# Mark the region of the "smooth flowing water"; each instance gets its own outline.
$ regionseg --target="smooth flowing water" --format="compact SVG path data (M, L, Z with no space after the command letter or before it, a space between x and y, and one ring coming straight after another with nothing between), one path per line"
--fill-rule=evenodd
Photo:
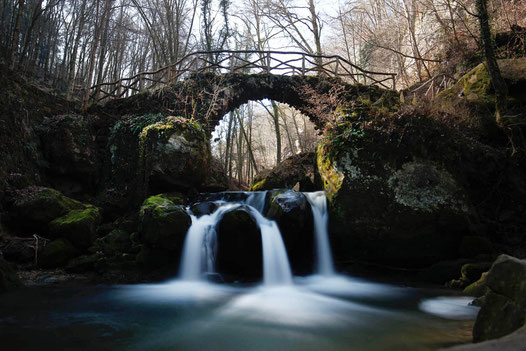
M443 295L447 292L387 285L339 275L334 271L327 230L328 213L325 196L322 192L304 193L311 205L314 221L317 274L309 277L293 277L280 231L276 223L264 217L267 196L265 192L217 195L214 212L198 217L192 215L192 224L187 234L178 278L164 283L121 286L55 287L30 287L2 295L0 302L0 344L3 350L54 350L199 351L203 350L224 351L300 351L330 350L341 351L372 351L393 350L416 351L437 350L451 345L470 342L472 325L478 309L469 304L470 298ZM217 226L225 214L241 207L249 213L260 229L263 252L263 283L255 286L207 283L206 274L215 273L215 259L217 255Z
M328 234L328 217L327 202L325 194L322 190L318 192L304 193L304 194L310 203L314 220L314 228L316 244L316 270L318 274L329 276L334 274L334 266L330 246Z
M185 239L181 263L180 278L189 281L206 280L206 276L215 272L215 261L217 246L217 237L216 228L225 214L231 211L241 208L247 211L260 229L263 253L263 280L266 285L288 285L292 283L292 274L285 247L278 226L275 222L264 217L262 213L265 205L266 192L248 193L245 199L238 199L233 202L227 202L223 199L215 201L217 208L213 213L199 217L192 216L192 222Z

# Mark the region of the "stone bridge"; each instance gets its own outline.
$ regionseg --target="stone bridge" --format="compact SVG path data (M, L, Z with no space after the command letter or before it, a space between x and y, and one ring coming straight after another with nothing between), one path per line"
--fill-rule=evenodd
M125 78L116 82L99 84L91 88L89 96L93 110L115 116L122 115L138 115L148 113L162 113L166 115L176 115L201 122L209 134L224 116L230 111L251 100L269 99L288 104L305 114L319 128L323 128L327 120L340 105L354 101L359 95L366 95L369 100L375 101L386 92L395 90L395 74L367 71L338 56L319 56L296 52L260 51L214 51L192 53L174 64L152 72L143 72L129 78Z
M326 123L338 118L334 114L340 107L354 104L358 97L374 102L385 96L394 96L395 92L373 85L349 84L336 77L274 75L230 73L224 74L200 73L191 76L184 80L156 90L148 90L130 97L108 101L102 106L93 106L89 112L116 117L127 115L142 115L150 113L161 113L166 116L173 115L184 117L201 123L209 135L227 113L250 101L269 99L284 103L295 108L308 117L318 129L324 129Z

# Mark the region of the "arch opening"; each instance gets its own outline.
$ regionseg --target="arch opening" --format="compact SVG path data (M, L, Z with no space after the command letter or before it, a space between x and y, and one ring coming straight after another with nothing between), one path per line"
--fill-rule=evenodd
M317 143L319 139L319 133L309 117L290 105L272 100L264 99L262 100L250 100L225 113L219 121L211 134L211 141L212 155L220 162L229 178L240 188L246 188L258 174L269 171L291 157L314 152Z

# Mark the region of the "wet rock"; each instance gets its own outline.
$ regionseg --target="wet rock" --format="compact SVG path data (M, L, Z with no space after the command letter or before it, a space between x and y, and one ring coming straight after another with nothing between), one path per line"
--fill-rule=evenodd
M280 229L284 243L286 247L292 269L297 274L306 274L312 272L314 259L314 240L313 231L314 225L311 207L307 199L303 193L290 190L284 191L273 191L270 198L270 206L266 216L276 221Z
M203 216L204 215L208 215L212 213L217 209L217 205L213 202L207 201L203 202L199 202L191 206L191 210L193 214L197 217Z
M488 289L485 295L481 299L481 309L476 320L473 332L474 341L477 342L498 338L513 332L523 326L526 322L526 260L522 260L506 255L500 255L493 264L485 279L485 282Z
M256 281L262 279L262 251L261 236L259 228L247 210L241 208L225 214L217 228L217 271L224 276L226 280Z
M38 259L38 263L40 267L47 268L54 268L59 267L64 265L71 259L78 256L80 253L68 240L63 238L60 238L49 242L39 254Z
M60 237L68 239L77 249L84 250L91 246L95 240L97 227L101 220L101 216L98 208L92 206L82 210L73 210L64 216L56 219L49 223L49 228L50 236L54 238L58 238Z

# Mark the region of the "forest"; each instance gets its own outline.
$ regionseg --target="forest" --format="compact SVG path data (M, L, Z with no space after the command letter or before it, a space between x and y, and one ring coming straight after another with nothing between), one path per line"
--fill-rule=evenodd
M449 351L524 350L526 331L526 8L525 0L127 0L1 0L0 7L0 348L7 350L291 350Z

